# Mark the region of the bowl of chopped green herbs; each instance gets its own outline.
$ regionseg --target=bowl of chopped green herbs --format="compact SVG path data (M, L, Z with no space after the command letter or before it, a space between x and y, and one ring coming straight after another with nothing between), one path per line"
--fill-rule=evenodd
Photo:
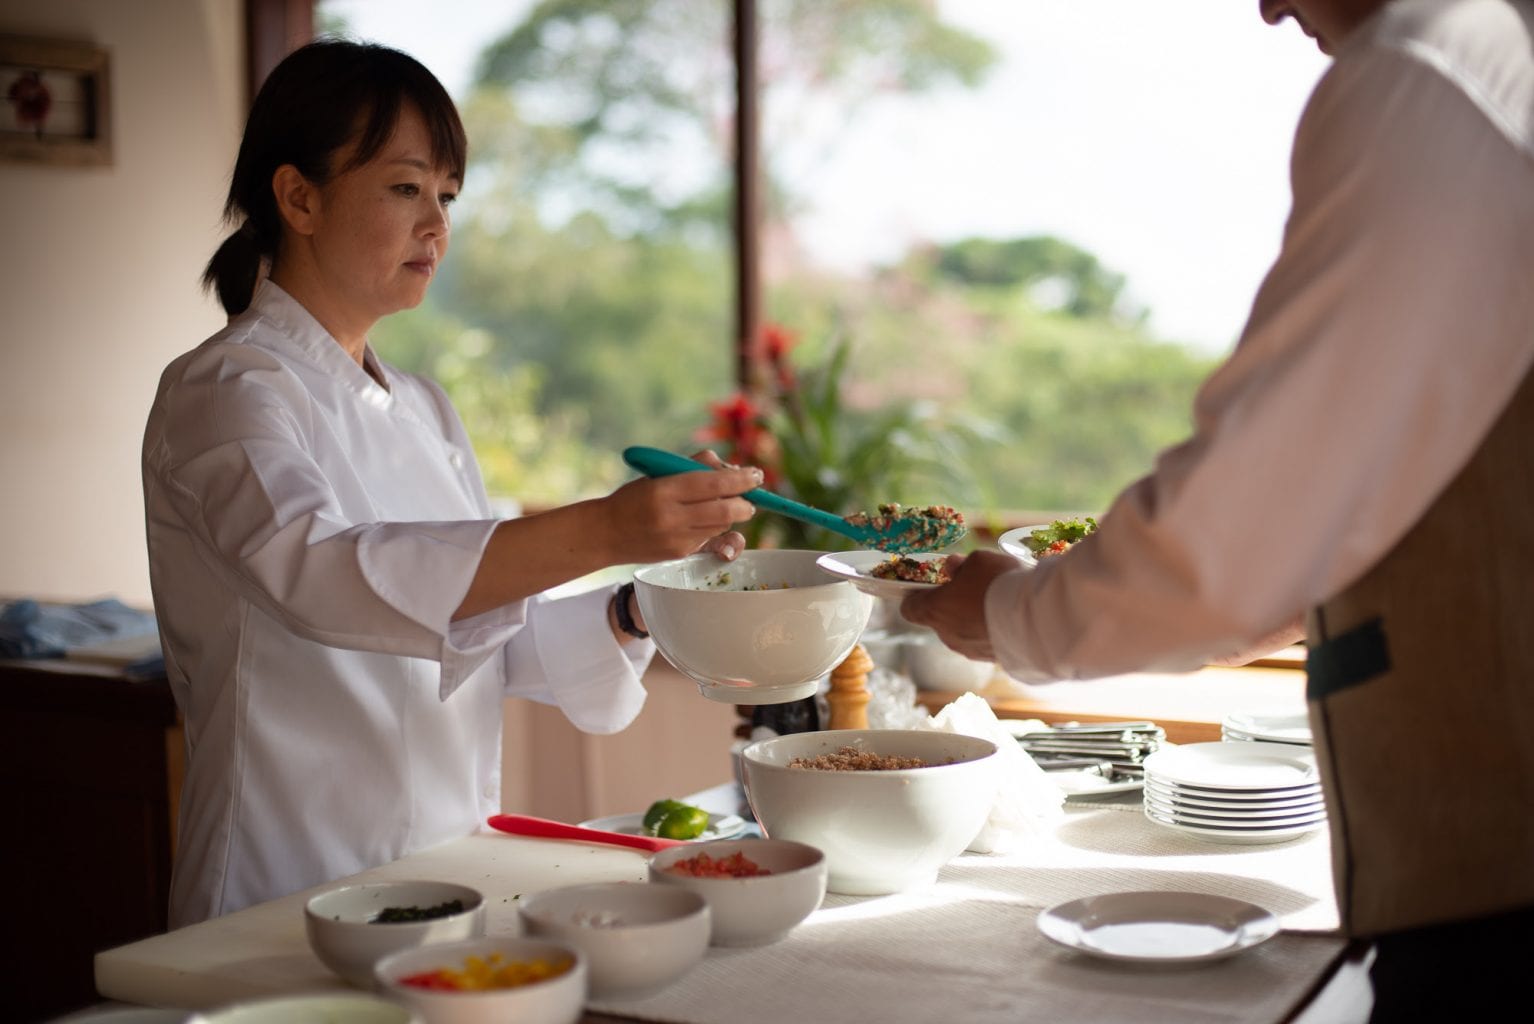
M1003 532L997 539L998 546L1004 551L1028 565L1035 565L1042 559L1061 554L1078 542L1096 531L1098 527L1095 517L1086 516L1054 520L1049 523L1023 526Z
M415 880L341 886L321 893L308 900L304 909L306 932L312 950L324 965L352 984L365 989L373 988L373 965L385 955L421 946L478 938L485 933L485 908L482 894L470 887L446 882Z

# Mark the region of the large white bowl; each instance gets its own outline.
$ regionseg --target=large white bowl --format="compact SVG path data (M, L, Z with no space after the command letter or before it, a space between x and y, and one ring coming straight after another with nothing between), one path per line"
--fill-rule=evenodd
M327 967L359 988L372 989L374 963L388 954L425 945L476 938L484 934L486 913L482 894L468 886L436 881L399 881L341 886L313 896L304 906L305 928L311 948ZM433 907L457 899L465 905L463 912L429 920L414 922L376 923L372 919L387 907Z
M546 890L522 897L517 908L525 931L581 950L589 963L590 992L596 998L626 998L646 995L678 979L701 960L709 943L711 920L708 904L700 895L681 888L628 882L586 884Z
M376 978L383 991L417 1011L431 1024L573 1024L581 1018L587 993L587 961L580 951L558 942L523 938L499 937L436 945L401 952L382 959L375 967ZM548 979L511 988L464 991L433 990L402 984L401 979L415 974L447 968L462 969L468 956L485 958L498 953L508 961L548 960L555 962L569 961L571 965L564 973Z
M747 838L676 847L653 854L648 864L648 877L653 884L678 886L698 893L709 902L712 920L711 943L718 946L737 947L764 945L779 940L818 908L827 890L827 869L824 854L812 846L783 839ZM671 868L679 861L705 854L717 860L738 853L771 874L742 877L702 877L678 873Z
M727 703L758 705L787 702L814 695L819 680L844 659L858 641L874 603L850 583L836 579L815 565L820 552L793 550L748 550L729 563L707 553L643 567L635 573L636 594L642 615L660 652L678 669L696 681L705 697Z
M989 740L933 730L831 730L787 735L755 742L742 751L747 797L765 834L818 847L827 856L829 892L856 895L890 894L932 883L941 867L969 846L986 822L1000 782L997 749ZM845 745L880 754L922 758L929 767L883 771L821 771L787 766L792 759L834 753Z

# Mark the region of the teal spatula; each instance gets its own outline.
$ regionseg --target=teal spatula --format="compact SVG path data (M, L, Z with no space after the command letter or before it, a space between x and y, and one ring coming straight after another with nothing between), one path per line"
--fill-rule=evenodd
M961 521L939 516L917 508L905 509L894 515L873 514L868 525L862 525L760 488L755 488L741 495L755 506L813 525L852 539L861 545L895 554L908 554L941 549L958 541L967 532ZM699 461L654 448L635 446L624 449L622 457L628 465L650 477L659 477L713 468Z

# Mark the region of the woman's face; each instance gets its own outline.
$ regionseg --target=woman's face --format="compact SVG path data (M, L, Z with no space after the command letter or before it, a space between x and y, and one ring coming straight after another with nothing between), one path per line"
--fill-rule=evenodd
M337 313L364 330L382 316L419 305L448 246L450 227L448 208L462 186L455 172L432 164L430 139L424 119L414 107L406 104L392 136L372 160L339 174L321 188L310 242L316 266ZM350 148L338 152L335 165L345 167Z

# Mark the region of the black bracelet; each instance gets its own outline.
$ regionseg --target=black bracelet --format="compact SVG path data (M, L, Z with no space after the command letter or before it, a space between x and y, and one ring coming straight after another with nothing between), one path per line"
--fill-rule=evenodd
M634 621L629 608L629 601L635 590L635 586L631 581L621 585L614 594L613 605L615 614L619 628L625 633L635 638L644 639L650 637L649 633L639 628Z

